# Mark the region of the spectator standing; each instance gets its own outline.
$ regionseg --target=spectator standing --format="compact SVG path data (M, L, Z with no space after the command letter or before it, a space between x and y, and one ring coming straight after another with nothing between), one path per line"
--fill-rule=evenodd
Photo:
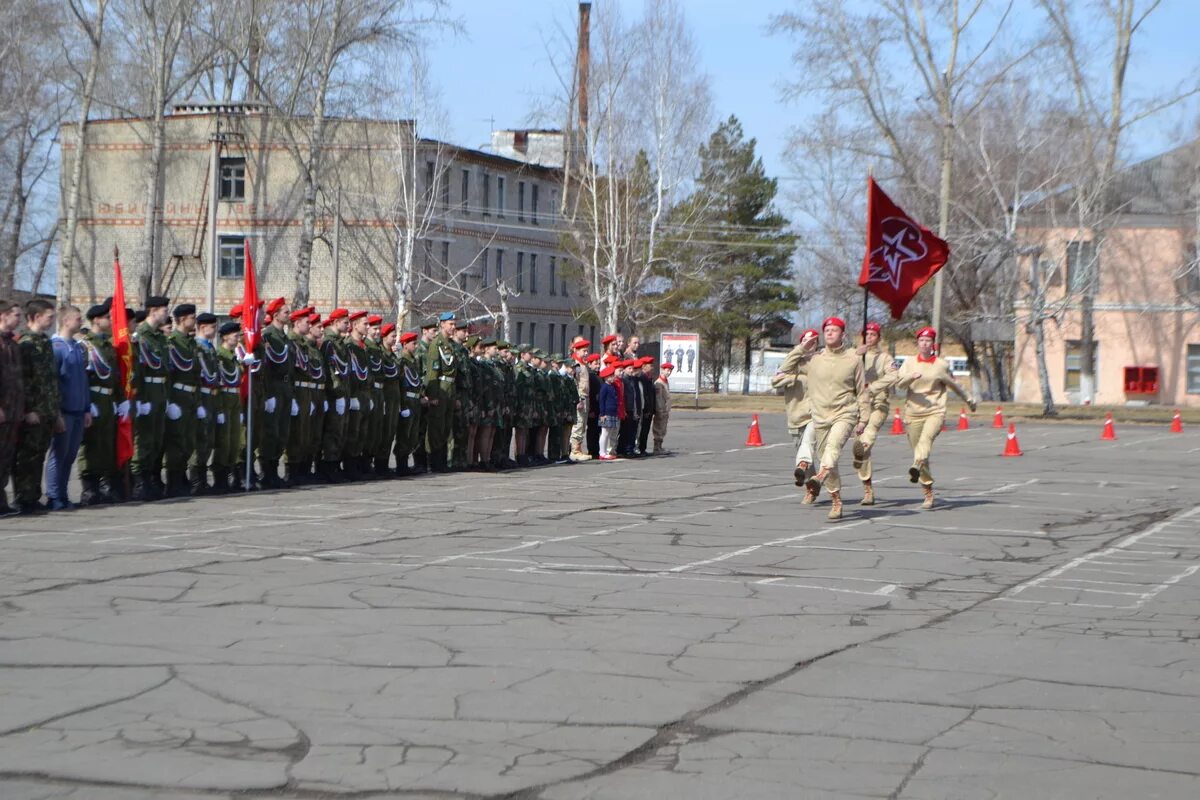
M83 346L75 338L82 326L82 313L76 306L62 306L58 313L58 333L50 339L58 380L59 410L63 425L53 436L47 467L47 494L51 510L70 510L75 508L68 495L68 482L85 431L99 411L92 403L87 368L87 357Z
M24 413L24 394L20 353L15 334L21 318L20 304L10 300L0 300L0 517L13 515L18 512L9 505L7 499L7 486L11 473L18 435Z

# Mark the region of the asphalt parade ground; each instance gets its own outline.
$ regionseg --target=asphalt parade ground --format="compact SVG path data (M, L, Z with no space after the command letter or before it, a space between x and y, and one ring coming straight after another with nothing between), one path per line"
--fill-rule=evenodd
M846 516L830 523L827 500L801 507L782 416L763 417L764 448L745 448L748 415L675 412L668 441L675 456L484 475L476 473L98 509L0 521L0 796L6 800L386 797L587 800L638 798L1200 798L1200 492L1195 488L1200 436L1156 427L1118 427L1118 441L1100 441L1100 425L1030 424L1017 430L1024 457L1001 458L1005 438L981 412L972 430L943 432L933 451L941 507L922 512L920 490L907 482L907 441L883 434L875 451L879 505L866 509L845 453Z

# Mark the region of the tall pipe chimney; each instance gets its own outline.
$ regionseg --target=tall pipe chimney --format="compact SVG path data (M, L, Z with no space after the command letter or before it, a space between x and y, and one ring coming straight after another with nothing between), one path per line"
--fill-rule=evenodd
M584 0L579 3L579 36L577 60L577 84L578 98L577 103L579 132L586 142L588 123L588 87L590 67L590 0Z

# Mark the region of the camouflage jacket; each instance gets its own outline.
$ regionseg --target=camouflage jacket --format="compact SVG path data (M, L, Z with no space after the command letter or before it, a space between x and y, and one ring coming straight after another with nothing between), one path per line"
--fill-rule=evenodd
M59 416L60 402L59 383L57 370L50 338L44 334L27 332L21 336L19 342L22 370L22 380L25 396L25 413L33 412L38 414L43 425L52 422Z

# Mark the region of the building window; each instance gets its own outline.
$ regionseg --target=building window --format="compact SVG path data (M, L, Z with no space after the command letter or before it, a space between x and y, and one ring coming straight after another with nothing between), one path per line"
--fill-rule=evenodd
M1067 343L1065 373L1065 388L1067 392L1079 391L1082 362L1081 344L1080 340L1069 340ZM1092 373L1094 377L1098 374L1099 356L1099 342L1093 342L1093 366Z
M439 179L441 199L441 206L443 211L448 211L451 203L451 193L449 183L449 171L447 170L441 174Z
M482 173L481 178L481 212L484 217L490 216L490 175L487 173Z
M1190 394L1200 394L1200 344L1189 344L1187 350L1186 373L1186 391Z
M488 248L483 248L480 259L480 287L485 289L488 285L489 253Z
M433 205L433 198L436 192L435 179L435 163L432 161L426 161L426 190L429 200L429 204Z
M463 214L469 213L470 176L470 171L467 169L461 169L461 196L460 208Z
M497 249L495 261L495 277L498 284L502 282L504 278L504 257L505 251L502 249Z
M496 187L497 185L496 198L497 217L503 217L505 209L505 178L497 175Z
M525 252L518 251L517 255L516 274L516 291L523 291L524 287L524 264Z
M518 221L524 221L525 217L525 199L526 185L525 181L518 181Z
M432 242L429 240L423 240L423 272L426 277L432 277Z
M536 323L532 322L529 325L529 342L532 346L536 344Z
M596 352L600 352L600 345L596 338L596 327L593 325L589 327L589 339L592 343L593 348Z
M549 291L552 296L557 294L556 260L556 256L549 256Z
M244 157L221 157L219 163L219 199L227 201L241 201L245 199L246 161Z
M1082 291L1096 271L1096 247L1094 241L1075 241L1067 244L1066 254L1065 273L1068 290L1072 292Z
M534 225L538 224L539 187L536 183L531 185L531 201L530 220Z
M245 240L243 236L219 236L219 256L218 277L230 279L242 279L245 275Z
M568 288L567 279L564 273L560 279L560 294L565 298L568 294Z
M558 351L566 357L570 355L567 351L566 332L566 324L561 324L559 346Z
M529 281L531 294L538 294L538 282L537 261L538 257L536 253L529 254Z
M441 244L441 264L447 278L451 277L450 264L450 257L449 253L450 249L450 243L444 240Z
M555 324L553 323L548 324L547 353L554 353L555 329Z
M584 326L582 325L578 325L577 328L577 336L581 338L583 337L584 330ZM595 349L594 346L593 349Z
M523 335L523 329L524 323L519 320L516 324L516 340L518 344L522 343Z
M1184 295L1191 295L1200 294L1200 260L1197 256L1197 245L1193 242L1184 249L1184 263L1179 274L1178 285L1179 292Z

